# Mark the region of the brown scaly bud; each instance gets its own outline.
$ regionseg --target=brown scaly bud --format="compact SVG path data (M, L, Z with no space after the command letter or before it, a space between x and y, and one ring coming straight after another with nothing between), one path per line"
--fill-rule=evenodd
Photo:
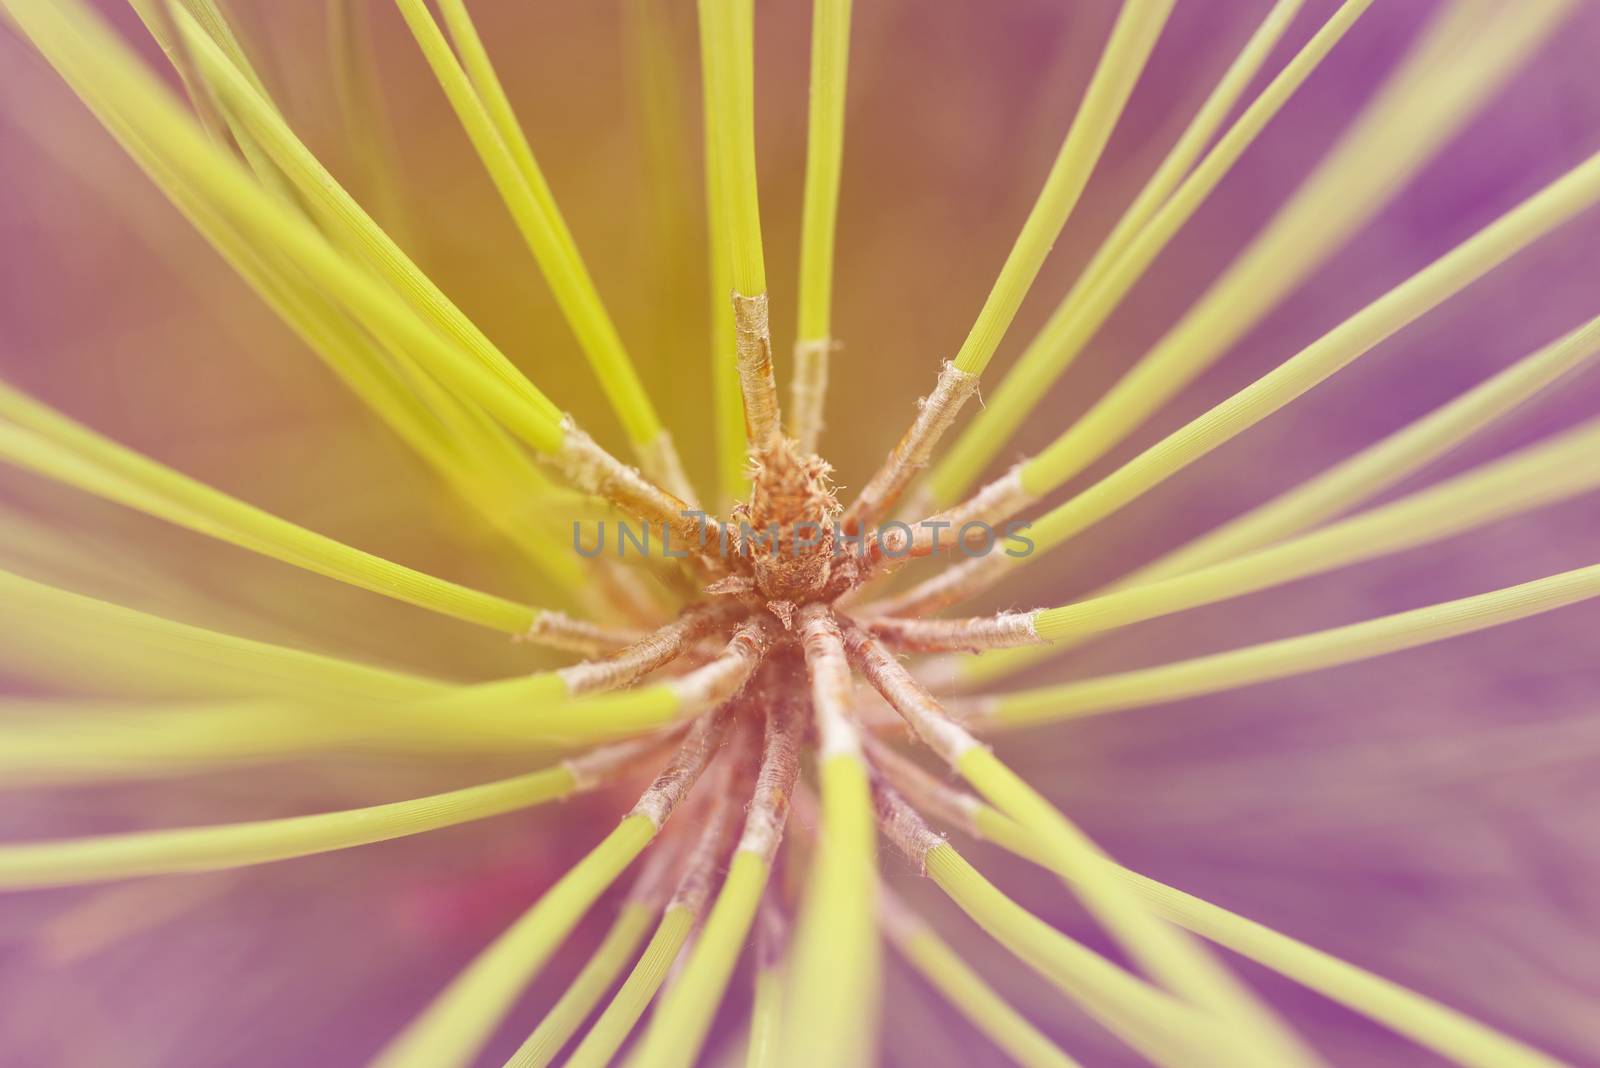
M818 456L800 453L793 439L775 435L764 445L752 450L753 495L741 518L749 530L741 530L742 546L752 563L757 586L769 602L796 605L814 599L829 581L833 549L832 534L840 509L829 482L830 466Z

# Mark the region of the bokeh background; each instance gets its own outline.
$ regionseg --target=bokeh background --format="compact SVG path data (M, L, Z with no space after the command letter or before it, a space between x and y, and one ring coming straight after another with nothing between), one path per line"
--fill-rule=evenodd
M1374 662L1004 739L1000 751L1129 865L1415 987L1579 1064L1600 1064L1600 848L1589 812L1600 797L1599 606L1589 605ZM25 46L0 28L0 374L106 434L290 519L396 560L514 598L550 605L555 595L356 402L222 264ZM626 799L603 795L427 836L240 872L0 897L0 1064L17 1067L359 1064L606 829ZM1051 161L1117 10L1113 0L860 0L856 6L836 296L837 356L823 447L847 493L866 479L969 326ZM711 458L706 270L694 8L688 0L478 3L471 6L601 292L695 476L709 480ZM1600 312L1593 265L1600 217L1590 212L1296 403L989 596L986 608L1062 603L1322 469ZM373 174L351 148L371 138L336 107L322 0L231 0L242 38L298 130L457 302L555 399L617 453L625 445L533 264L390 3L366 1L394 166ZM60 561L0 543L1 566L188 621L457 680L496 678L555 663L536 650L249 555L10 471L0 471L5 521L50 530ZM1600 7L1589 4L1409 187L1213 370L1074 485L1080 487L1251 380L1600 147ZM1377 3L1235 168L997 463L996 470L1051 440L1165 330L1309 171L1439 5ZM1309 631L1595 563L1600 502L1585 500L1531 514L1450 542L1122 632L1036 669L1021 682L1059 681ZM524 766L517 760L403 760L356 754L136 786L4 791L0 828L11 839L266 817L390 800L479 781ZM1180 2L1098 171L989 373L996 380L1050 310L1268 6L1266 0ZM807 104L808 4L767 2L757 12L758 149L775 341L783 357L791 332ZM885 871L1025 1012L1093 1064L1122 1065L1124 1055L884 853ZM887 975L884 1064L999 1064L999 1056L897 965ZM1244 969L1337 1065L1426 1066L1430 1056L1282 981ZM1423 475L1437 478L1600 411L1600 372L1579 376ZM589 925L560 953L483 1062L501 1063L600 935ZM1053 881L971 846L1025 905L1100 945ZM1273 71L1335 6L1312 0L1279 47ZM152 63L160 57L120 3L99 1ZM666 48L651 52L637 18L646 2L662 13ZM36 694L25 662L0 654L9 691ZM736 979L719 1036L735 1038L745 995ZM116 693L85 658L82 691Z

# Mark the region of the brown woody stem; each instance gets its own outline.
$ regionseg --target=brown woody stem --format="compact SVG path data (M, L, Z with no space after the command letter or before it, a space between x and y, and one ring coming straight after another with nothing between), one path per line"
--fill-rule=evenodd
M744 404L747 440L752 447L759 447L779 433L780 415L777 388L773 365L767 295L747 296L734 291L731 295L735 325L736 361Z
M565 683L568 694L574 696L619 688L674 660L710 630L726 611L720 604L694 606L677 619L605 658L561 668L557 673Z
M961 619L919 619L888 616L870 618L863 623L874 635L903 651L914 652L979 651L983 650L1045 644L1036 631L1033 612L1002 612L992 616Z
M937 443L952 424L967 400L978 391L978 377L960 370L952 363L945 362L933 393L920 401L917 417L847 512L843 524L846 530L855 533L867 527L888 511L914 476L930 462Z
M794 368L790 391L789 431L802 454L816 453L820 435L825 426L825 404L828 385L830 358L836 344L831 338L798 340L794 347Z

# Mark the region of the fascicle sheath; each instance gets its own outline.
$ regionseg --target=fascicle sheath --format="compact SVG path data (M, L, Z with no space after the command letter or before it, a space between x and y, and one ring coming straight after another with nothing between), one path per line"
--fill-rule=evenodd
M701 718L691 727L684 741L667 765L641 796L629 815L646 817L658 830L663 826L719 750L730 718L724 711Z
M892 507L911 479L931 461L933 451L964 405L978 391L979 377L961 370L948 360L942 368L934 392L920 401L917 417L846 514L844 525L847 530L855 531L866 527Z

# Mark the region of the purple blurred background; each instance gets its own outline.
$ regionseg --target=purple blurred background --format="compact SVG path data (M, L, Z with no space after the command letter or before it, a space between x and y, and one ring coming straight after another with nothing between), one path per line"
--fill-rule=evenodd
M1600 1064L1600 846L1590 813L1600 794L1598 607L1590 604L1386 659L1001 740L1000 752L1127 864L1416 988L1578 1064ZM26 47L0 33L0 374L105 433L300 523L408 564L535 604L550 598L491 534L463 522L457 505L220 264ZM0 897L0 1064L17 1067L359 1064L607 828L626 800L618 794L340 854L224 874ZM1053 156L1118 7L1112 0L925 3L871 0L857 4L839 247L834 384L823 448L847 490L864 481L967 330ZM668 4L676 55L683 136L655 152L642 132L641 92L624 4L478 3L471 5L598 285L695 474L709 473L705 277L693 4ZM1062 603L1321 470L1600 312L1593 265L1600 213L1589 212L1297 402L988 597L988 608ZM1256 377L1600 147L1600 7L1586 3L1548 48L1365 229L1211 371L1073 485L1082 486ZM2 471L0 498L129 566L121 584L84 590L236 632L460 679L495 678L554 662L528 649ZM609 447L623 443L550 297L390 4L369 6L400 165L391 176L400 240L502 347ZM1210 198L994 467L1046 444L1157 339L1307 173L1438 7L1377 3ZM1595 562L1600 501L1544 509L1445 543L1117 633L1018 679L1035 684L1187 657L1475 593ZM519 764L347 758L131 787L7 792L0 825L14 839L283 815L395 799L487 779ZM1031 337L1267 7L1266 0L1181 2L1092 183L996 359L991 385ZM807 4L763 4L758 15L758 136L774 331L780 354L790 341L806 106ZM234 0L242 35L300 133L363 194L334 108L320 0ZM1126 1056L885 853L885 871L1022 1010L1090 1064L1122 1065ZM884 1064L999 1064L999 1055L898 965L889 970ZM1336 1065L1425 1066L1430 1056L1295 986L1243 968ZM1586 373L1396 491L1401 493L1600 411L1600 373ZM974 843L969 849L1020 901L1093 944L1102 944L1053 881ZM499 1064L599 939L588 924L544 973L482 1063ZM1268 66L1273 71L1336 5L1311 1ZM745 988L736 978L720 1036L735 1036ZM124 9L102 0L144 54L158 58ZM116 936L131 915L149 930Z

